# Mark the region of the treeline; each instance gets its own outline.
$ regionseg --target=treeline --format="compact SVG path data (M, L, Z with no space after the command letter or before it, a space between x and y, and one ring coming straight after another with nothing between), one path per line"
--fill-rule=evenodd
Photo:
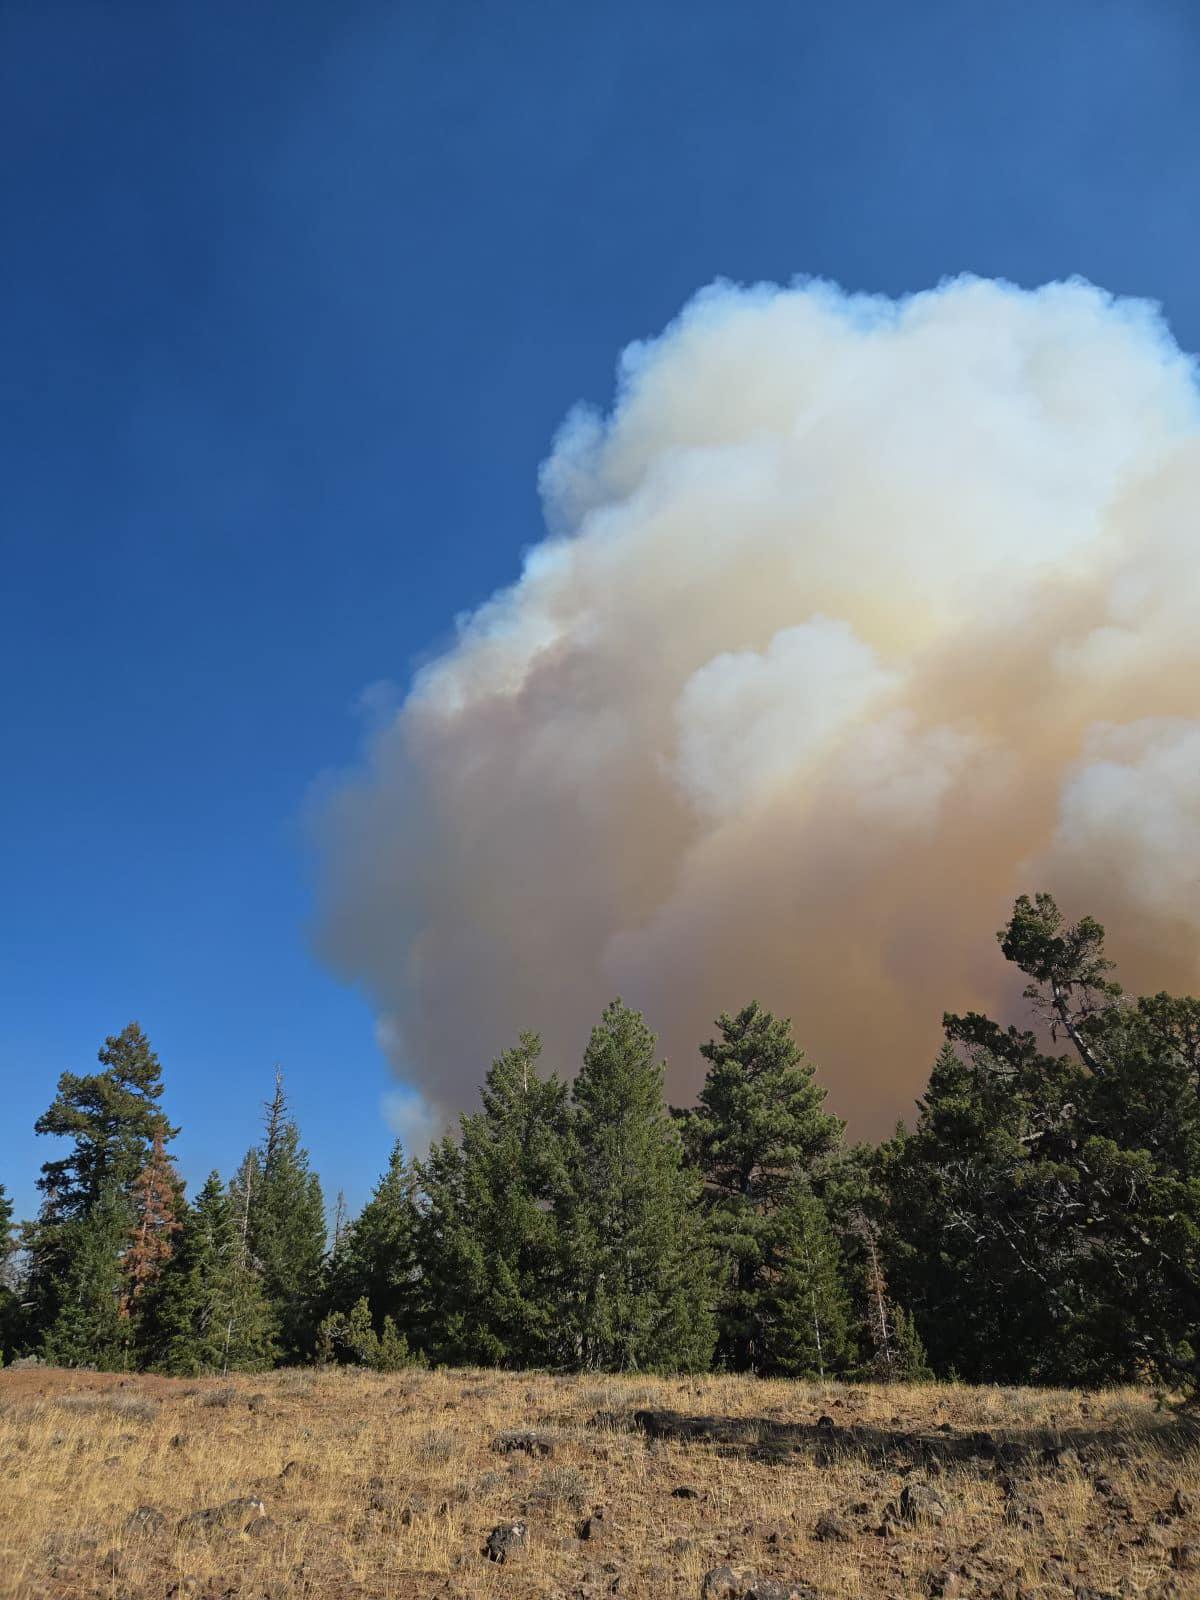
M42 1166L40 1214L17 1230L0 1188L4 1286L0 1291L0 1346L62 1364L200 1374L319 1360L391 1369L412 1362L616 1370L729 1370L781 1375L1087 1384L1139 1379L1194 1396L1200 1374L1200 1000L1122 994L1091 918L1068 927L1050 896L1021 897L1000 937L1005 956L1026 974L1035 1029L1006 1028L979 1014L945 1016L945 1039L914 1122L877 1146L849 1145L787 1023L753 1004L718 1018L696 1106L669 1110L653 1036L641 1016L617 1000L604 1011L571 1083L540 1070L538 1036L526 1033L487 1070L479 1109L415 1163L397 1146L368 1204L352 1222L339 1202L330 1239L324 1198L277 1076L261 1139L227 1182L213 1172L189 1204L171 1159L160 1063L136 1023L105 1042L96 1074L65 1074L36 1131L69 1140L66 1154Z

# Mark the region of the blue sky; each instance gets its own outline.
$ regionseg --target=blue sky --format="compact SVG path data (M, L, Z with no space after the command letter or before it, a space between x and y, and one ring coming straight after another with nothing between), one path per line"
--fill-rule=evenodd
M392 1138L379 1108L390 1081L366 1003L324 972L311 953L303 808L320 775L352 762L364 731L363 688L384 679L402 686L463 611L516 574L521 549L538 537L536 469L564 412L579 398L604 403L620 346L659 329L702 283L811 274L894 294L967 269L1029 284L1074 273L1161 302L1184 349L1200 347L1200 15L1188 0L1034 0L712 4L710 0L398 4L71 4L9 0L0 9L3 260L0 467L0 695L7 777L0 787L0 1177L27 1211L42 1150L30 1129L63 1069L88 1070L102 1036L139 1017L162 1054L184 1176L230 1168L251 1140L278 1061L326 1188L362 1202Z

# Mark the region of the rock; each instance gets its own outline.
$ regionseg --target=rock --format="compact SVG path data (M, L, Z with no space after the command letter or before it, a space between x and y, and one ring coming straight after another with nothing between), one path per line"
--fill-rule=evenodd
M221 1529L239 1532L245 1531L251 1523L267 1516L264 1502L256 1496L246 1496L233 1499L216 1507L199 1510L184 1517L179 1525L182 1529Z
M1005 1507L1005 1522L1026 1532L1034 1532L1044 1528L1046 1519L1041 1509L1031 1502L1014 1497L1008 1500Z
M511 1556L525 1547L527 1536L527 1528L525 1522L514 1521L497 1525L488 1536L484 1548L484 1553L488 1560L501 1564L505 1563Z
M254 1519L243 1530L246 1536L251 1539L259 1539L275 1531L278 1525L269 1515L264 1515Z
M741 1581L729 1566L718 1566L708 1571L703 1579L700 1592L701 1600L740 1600L744 1590Z
M929 1485L917 1482L907 1484L902 1491L899 1508L901 1517L909 1523L923 1522L940 1523L945 1519L947 1507L941 1496Z
M1197 1513L1197 1497L1189 1491L1176 1487L1170 1507L1176 1516L1191 1516Z
M1188 1542L1175 1545L1170 1552L1170 1557L1173 1568L1178 1571L1190 1571L1200 1570L1200 1545Z
M531 1430L503 1432L493 1439L490 1448L498 1453L509 1454L518 1452L543 1458L553 1456L555 1447L554 1441L544 1435Z
M749 1581L747 1585L741 1592L741 1600L810 1600L812 1590L785 1580L770 1578L757 1578Z
M591 1541L596 1540L612 1529L604 1507L597 1507L591 1515L583 1519L578 1526L577 1533L580 1540Z
M831 1511L825 1511L819 1518L814 1528L813 1537L823 1542L849 1542L853 1536L851 1530L846 1522Z
M163 1513L153 1506L141 1505L126 1519L125 1528L126 1533L150 1536L161 1533L166 1526L167 1520Z

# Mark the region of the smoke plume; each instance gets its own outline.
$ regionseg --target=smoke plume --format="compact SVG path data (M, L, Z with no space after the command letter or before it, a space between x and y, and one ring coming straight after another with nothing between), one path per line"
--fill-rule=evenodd
M1069 912L1108 920L1126 980L1156 987L1194 988L1200 961L1200 409L1195 372L1152 307L1073 281L1030 291L966 278L902 300L848 295L825 283L705 290L660 337L624 351L612 413L569 415L540 474L547 533L526 555L520 579L460 623L454 645L424 669L323 813L320 942L328 960L371 995L398 1074L444 1111L470 1103L489 1060L525 1026L543 1030L549 1063L569 1072L603 1003L617 993L646 1012L668 1053L673 1097L694 1093L712 1017L753 997L787 1015L855 1133L882 1132L921 1090L946 1008L1006 1006L1013 989L992 936L1017 891L1048 887Z

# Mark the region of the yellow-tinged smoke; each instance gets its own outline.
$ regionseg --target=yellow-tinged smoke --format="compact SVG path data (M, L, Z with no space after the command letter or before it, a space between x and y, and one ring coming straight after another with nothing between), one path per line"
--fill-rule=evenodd
M964 278L898 302L846 295L826 284L704 291L660 338L625 351L613 414L573 413L541 471L548 535L528 553L521 578L460 624L456 645L419 673L404 704L324 813L321 943L330 960L371 994L399 1074L446 1110L469 1104L490 1058L524 1026L543 1030L551 1063L569 1071L602 1004L616 992L643 1009L662 1037L676 1099L694 1092L712 1016L754 997L789 1016L854 1132L879 1133L909 1107L929 1068L943 1009L1006 1004L1012 985L991 935L1019 890L1049 887L1068 910L1111 922L1125 978L1142 985L1194 988L1200 961L1200 406L1195 373L1152 308L1073 282L1032 291Z

